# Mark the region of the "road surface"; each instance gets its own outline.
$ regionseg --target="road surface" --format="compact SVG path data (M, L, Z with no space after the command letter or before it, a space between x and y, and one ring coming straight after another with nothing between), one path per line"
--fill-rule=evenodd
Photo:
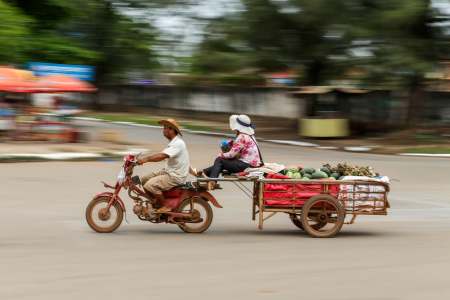
M326 162L334 163L344 161L355 164L369 165L394 179L390 196L392 207L389 216L360 217L354 225L345 225L339 236L332 239L312 239L292 225L286 215L278 215L266 222L264 231L259 231L251 220L251 202L231 184L214 193L224 208L215 210L213 224L206 233L198 235L182 233L175 225L157 225L140 222L131 212L131 201L127 202L129 224L124 222L117 232L110 234L95 234L84 221L84 208L94 194L103 190L100 180L113 182L121 164L117 161L58 163L24 163L0 165L0 218L0 299L278 299L388 300L401 299L446 299L450 297L449 271L450 267L450 159L388 156L348 153L263 143L261 147L266 161L317 167ZM205 168L217 153L219 138L185 134L193 166ZM156 151L164 146L165 141L158 129L105 125L120 130L132 140L144 140ZM156 164L137 168L137 173L141 174L160 167Z

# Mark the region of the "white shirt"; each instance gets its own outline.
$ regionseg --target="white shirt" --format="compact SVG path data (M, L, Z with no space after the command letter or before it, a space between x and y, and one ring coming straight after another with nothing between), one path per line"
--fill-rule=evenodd
M185 144L181 137L178 135L172 139L165 149L162 152L168 155L169 157L166 163L166 169L167 173L181 184L184 184L189 173L190 162L189 161L189 155Z

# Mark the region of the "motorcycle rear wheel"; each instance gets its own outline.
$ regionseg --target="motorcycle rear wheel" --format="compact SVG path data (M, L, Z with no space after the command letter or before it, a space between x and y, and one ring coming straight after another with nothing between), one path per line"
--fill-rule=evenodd
M110 233L114 231L121 225L123 218L123 211L119 203L116 202L110 207L109 211L106 211L107 206L112 197L102 196L93 199L88 205L86 209L86 220L89 226L95 231L99 233Z
M201 233L207 230L212 222L213 216L213 212L211 207L208 202L203 199L199 197L194 197L192 198L188 198L183 201L178 208L178 212L193 213L197 214L202 221L198 223L193 223L187 222L178 224L181 230L187 233ZM191 201L192 203L192 210L191 210Z

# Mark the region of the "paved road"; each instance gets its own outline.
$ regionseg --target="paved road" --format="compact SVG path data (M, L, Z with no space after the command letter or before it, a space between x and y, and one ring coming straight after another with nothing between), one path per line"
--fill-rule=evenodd
M209 299L289 299L300 298L356 300L367 299L445 299L450 297L448 270L450 266L450 159L415 158L347 153L269 144L262 144L266 161L317 166L324 162L336 162L345 161L357 164L369 164L398 181L392 183L391 203L393 207L390 216L361 218L355 225L345 226L339 237L332 239L312 239L294 227L284 215L276 216L267 223L264 231L258 231L250 218L250 203L233 185L215 193L225 209L215 209L215 218L209 231L200 235L183 234L176 226L144 224L128 213L129 224L124 223L114 234L96 234L89 229L84 220L84 208L92 196L102 189L99 180L113 181L121 162L45 163L7 164L0 165L1 198L0 223L0 299ZM185 134L194 165L200 167L213 159L217 151L218 138ZM158 130L145 128L117 127L133 139L144 139L156 150L165 143ZM137 173L144 173L160 165L139 168Z

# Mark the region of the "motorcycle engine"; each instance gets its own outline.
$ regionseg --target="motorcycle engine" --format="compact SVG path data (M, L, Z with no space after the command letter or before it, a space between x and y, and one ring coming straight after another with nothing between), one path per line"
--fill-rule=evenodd
M133 211L140 219L145 220L152 220L158 217L153 212L154 210L152 204L148 201L138 201L140 202L135 202L135 204L133 208Z
M142 203L135 203L135 205L133 207L133 212L137 215L139 216L142 215L144 207L143 207Z

